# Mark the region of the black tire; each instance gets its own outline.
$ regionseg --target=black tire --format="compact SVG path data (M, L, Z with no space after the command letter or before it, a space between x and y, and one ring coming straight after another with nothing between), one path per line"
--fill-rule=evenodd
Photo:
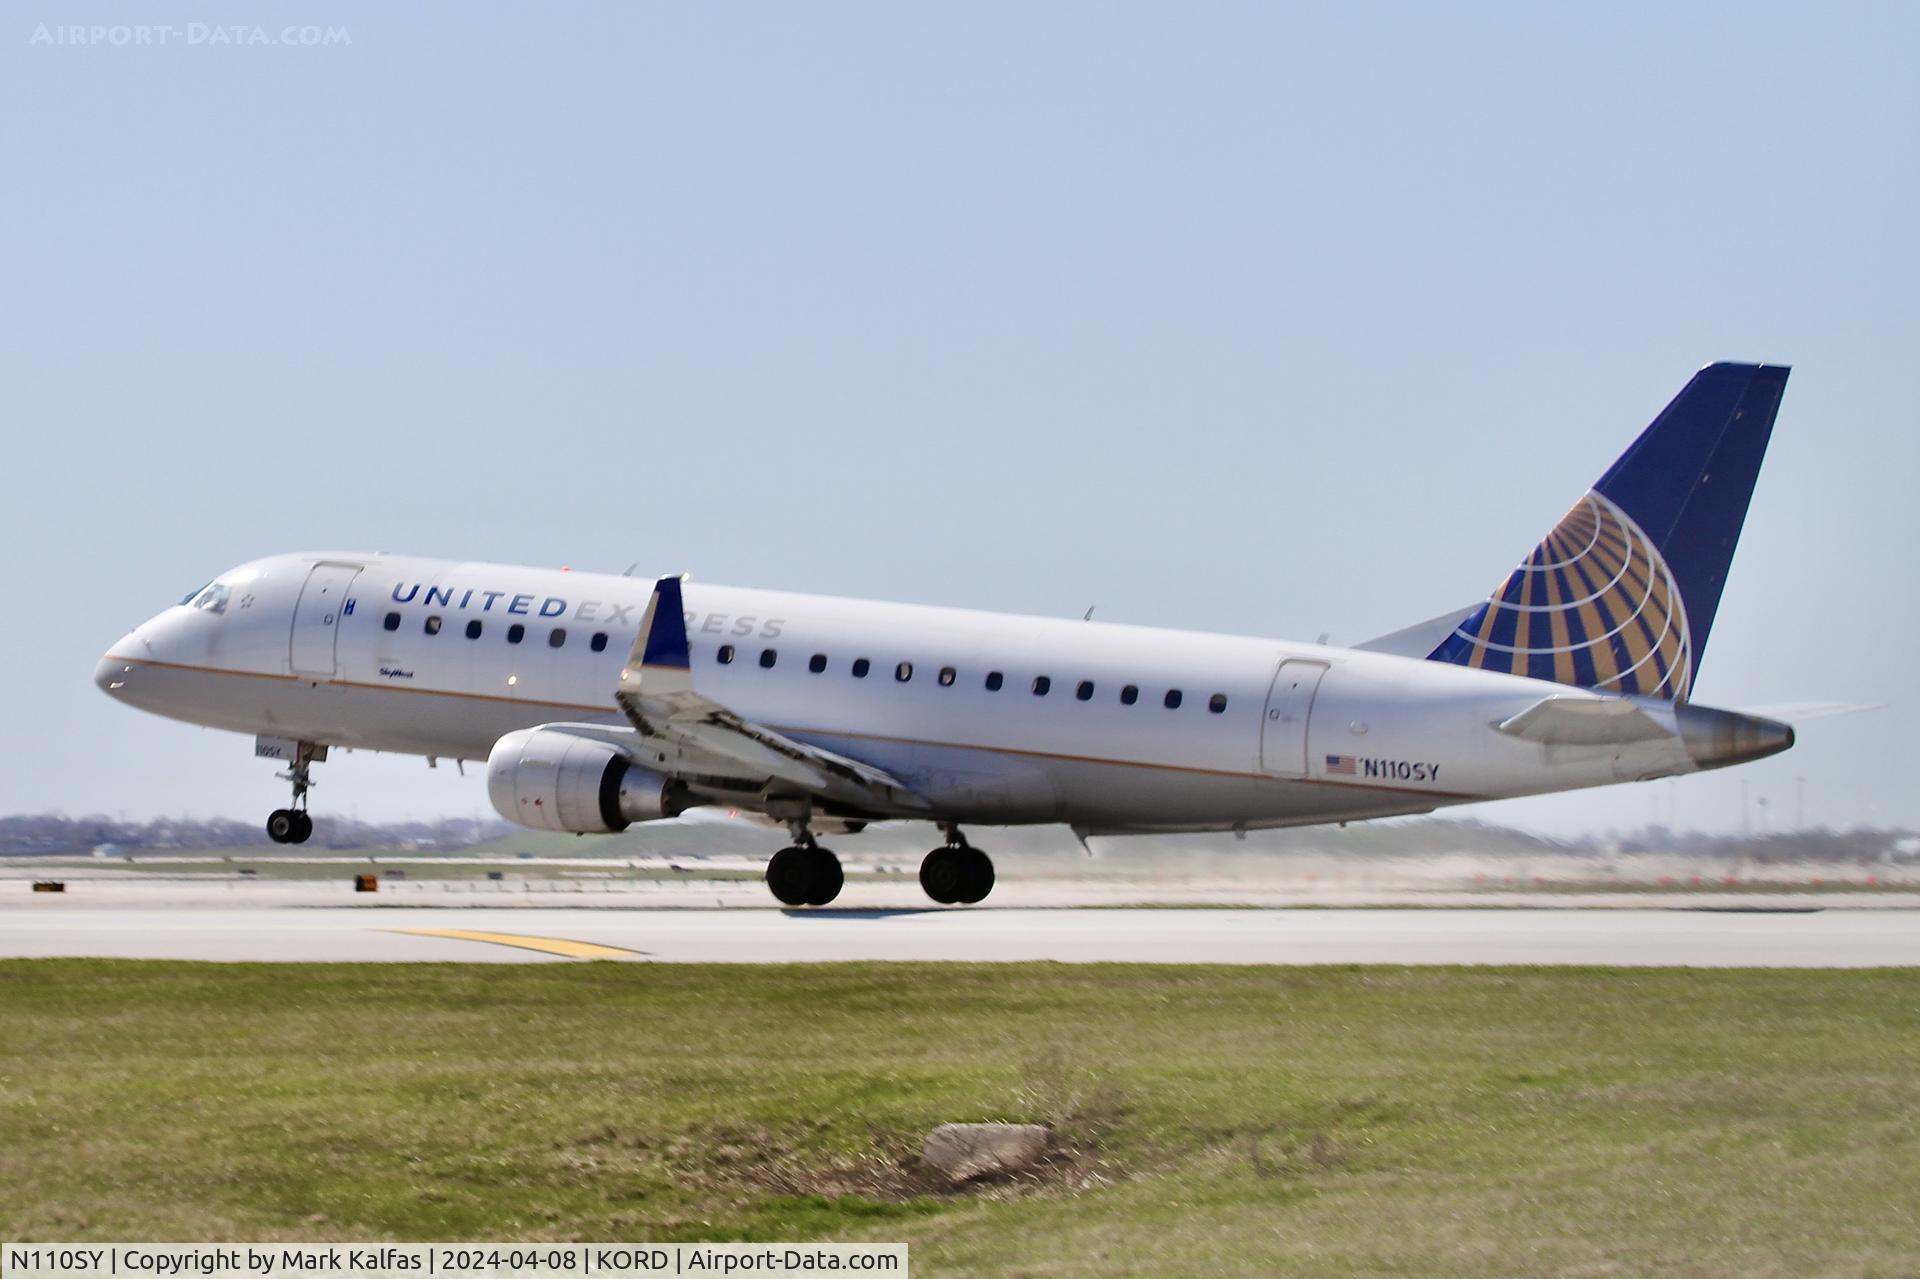
M768 864L766 878L769 889L778 900L789 907L808 904L813 876L807 850L799 847L788 847L775 854Z
M298 829L296 810L281 809L271 812L266 824L266 830L271 840L277 844L285 844L293 841L294 832Z
M838 896L844 884L844 873L838 859L829 849L814 848L808 851L810 884L804 904L817 907L827 905Z
M309 813L303 810L295 810L296 826L288 842L295 844L304 844L309 840L313 832L313 822Z
M969 847L962 850L963 888L957 899L961 904L975 904L987 898L995 883L996 876L992 861L986 854L976 849Z
M930 851L923 860L919 873L920 884L929 898L940 904L953 904L960 901L967 882L961 848L942 847Z

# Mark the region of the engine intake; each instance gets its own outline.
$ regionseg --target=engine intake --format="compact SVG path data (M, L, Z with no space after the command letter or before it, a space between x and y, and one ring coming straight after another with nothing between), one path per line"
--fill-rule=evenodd
M667 777L636 765L614 746L599 738L550 726L514 731L498 739L487 761L487 788L493 806L504 818L532 829L578 833L609 833L623 830L633 823L676 816L691 806L678 784Z

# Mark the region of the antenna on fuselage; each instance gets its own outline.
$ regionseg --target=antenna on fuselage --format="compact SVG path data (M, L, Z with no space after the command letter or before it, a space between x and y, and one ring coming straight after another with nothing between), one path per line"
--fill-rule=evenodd
M1092 619L1096 606L1089 606L1083 617L1083 621L1089 621Z

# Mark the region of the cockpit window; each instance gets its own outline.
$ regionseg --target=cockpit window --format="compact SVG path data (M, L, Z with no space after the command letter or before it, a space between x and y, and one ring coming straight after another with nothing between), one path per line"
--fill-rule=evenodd
M187 606L192 605L197 598L212 584L210 583L193 590L185 595L179 602L180 606Z
M214 583L202 589L191 601L191 606L198 610L219 614L225 613L232 589L224 583Z

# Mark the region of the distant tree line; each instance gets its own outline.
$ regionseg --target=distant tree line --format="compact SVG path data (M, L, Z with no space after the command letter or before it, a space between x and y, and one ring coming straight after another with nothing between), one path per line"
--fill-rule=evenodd
M1549 854L1605 856L1642 853L1746 859L1756 863L1823 862L1863 864L1920 862L1920 834L1905 829L1817 829L1761 834L1676 831L1659 825L1563 838L1550 837L1469 818L1418 817L1250 832L1244 844L1223 836L1158 835L1115 841L1105 855L1136 858L1202 848L1215 853L1311 853L1360 858L1428 857L1451 854L1518 857Z
M1920 835L1910 830L1861 828L1846 830L1823 828L1763 834L1680 832L1656 825L1626 834L1587 838L1576 846L1596 852L1652 852L1742 858L1759 863L1812 862L1920 862Z
M1103 854L1125 860L1177 852L1324 853L1352 857L1414 857L1461 853L1489 856L1544 854L1603 855L1649 853L1744 858L1756 863L1823 862L1864 864L1920 862L1920 834L1903 829L1818 829L1750 835L1670 830L1660 825L1561 840L1476 820L1429 817L1251 832L1245 844L1225 835L1154 835L1115 840L1103 846ZM161 818L145 822L48 814L0 817L0 856L85 853L106 845L120 853L267 848L265 833L257 823L222 819ZM526 832L498 820L448 819L432 822L368 823L318 813L313 838L297 851L384 849L452 851ZM585 843L571 855L765 851L764 830L640 825L623 834ZM1058 827L996 832L996 844L1010 853L1082 853ZM873 829L861 842L873 853L916 848L927 832L917 826Z
M122 853L260 848L269 842L259 823L220 819L160 818L144 822L131 822L100 816L70 817L54 814L0 817L0 856L88 852L106 845ZM371 823L316 814L314 835L303 850L386 848L451 851L499 837L514 829L497 820L448 819L432 822Z

